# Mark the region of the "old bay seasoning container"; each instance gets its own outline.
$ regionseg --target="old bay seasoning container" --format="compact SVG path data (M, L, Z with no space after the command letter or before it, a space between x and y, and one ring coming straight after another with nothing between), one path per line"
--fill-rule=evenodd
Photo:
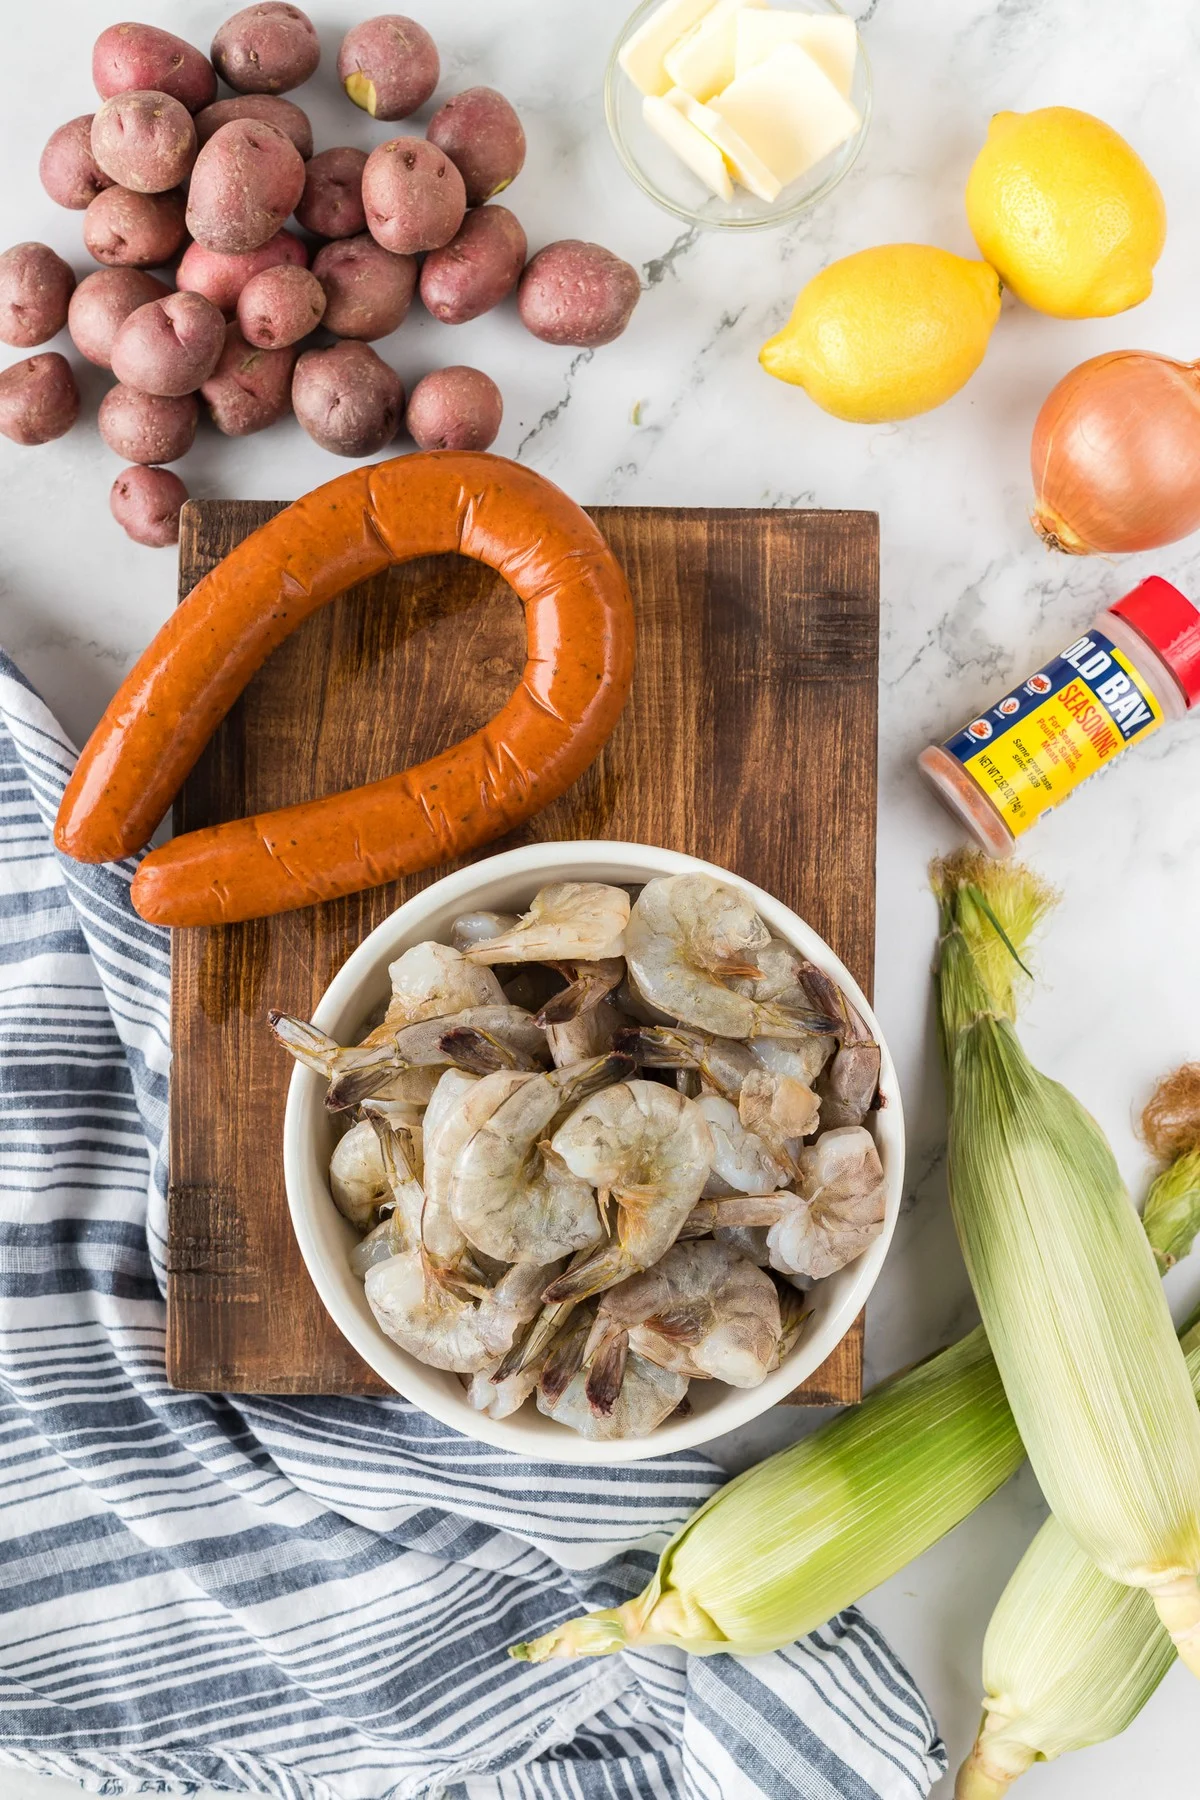
M941 800L991 855L1008 857L1020 835L1114 757L1200 702L1200 610L1163 578L1149 577L1113 606L1100 612L1088 632L944 743L924 750L917 763Z

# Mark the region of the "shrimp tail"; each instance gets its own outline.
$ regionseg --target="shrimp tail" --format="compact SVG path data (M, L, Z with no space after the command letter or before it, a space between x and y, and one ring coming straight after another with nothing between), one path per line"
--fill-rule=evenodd
M552 1025L569 1023L594 1008L618 986L625 973L624 959L613 958L597 962L562 963L555 962L548 965L564 976L569 984L546 1003L535 1017L535 1023L543 1029Z
M549 1307L565 1301L577 1302L607 1289L626 1277L638 1272L638 1264L616 1241L586 1255L583 1261L570 1268L543 1291L542 1301Z
M663 1308L643 1321L644 1327L674 1343L685 1345L698 1343L712 1326L713 1310L711 1301L706 1298L676 1304Z
M779 1222L791 1208L797 1205L796 1197L785 1189L768 1195L750 1196L736 1196L711 1202L715 1209L715 1228L768 1227Z
M302 1065L329 1079L333 1073L334 1059L338 1056L340 1048L333 1039L308 1022L285 1014L274 1008L267 1012L267 1023L278 1041Z
M758 1009L762 1024L778 1035L801 1035L807 1033L826 1036L839 1036L846 1028L845 1021L822 1011L782 1005L776 1002L761 1002Z
M338 1050L331 1074L330 1087L325 1102L327 1110L335 1112L348 1110L359 1105L383 1087L393 1075L403 1072L411 1065L399 1055L393 1043L373 1048L351 1048Z
M585 1394L592 1412L600 1416L611 1415L623 1383L629 1346L628 1332L622 1328L607 1333L592 1358L585 1386Z
M583 1363L589 1334L589 1322L585 1317L565 1330L560 1329L556 1340L552 1344L546 1357L539 1379L539 1387L543 1398L550 1407L556 1405Z
M455 1027L441 1036L438 1042L441 1051L453 1065L467 1072L481 1076L501 1070L532 1070L537 1066L533 1059L502 1044L493 1034L475 1027Z
M608 1086L626 1079L635 1070L633 1058L622 1052L613 1051L562 1071L560 1087L561 1107L571 1105Z

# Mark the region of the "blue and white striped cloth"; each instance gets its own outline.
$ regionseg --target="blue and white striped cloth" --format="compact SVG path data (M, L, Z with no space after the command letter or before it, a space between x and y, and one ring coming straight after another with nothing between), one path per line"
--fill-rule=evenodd
M0 661L0 1764L73 1777L98 1793L191 1793L204 1784L298 1800L402 1800L419 1795L471 1800L732 1800L794 1795L819 1800L915 1800L944 1769L944 1752L921 1696L880 1635L853 1609L791 1649L768 1657L692 1659L666 1651L536 1667L507 1660L504 1649L590 1604L613 1604L643 1586L656 1545L721 1479L707 1459L680 1455L613 1471L530 1466L448 1431L400 1399L226 1398L174 1392L165 1383L162 1285L168 1044L168 941L130 909L131 864L90 869L57 858L49 831L75 752L12 664ZM566 1569L581 1542L598 1546L601 1567Z

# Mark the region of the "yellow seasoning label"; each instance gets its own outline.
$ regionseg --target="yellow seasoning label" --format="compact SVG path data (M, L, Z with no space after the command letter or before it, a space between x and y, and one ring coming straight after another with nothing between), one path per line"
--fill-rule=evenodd
M1145 737L1162 723L1163 713L1155 697L1126 656L1105 635L1094 632L1082 638L946 742L943 749L956 758L997 809L1014 835L1019 835L1129 745Z

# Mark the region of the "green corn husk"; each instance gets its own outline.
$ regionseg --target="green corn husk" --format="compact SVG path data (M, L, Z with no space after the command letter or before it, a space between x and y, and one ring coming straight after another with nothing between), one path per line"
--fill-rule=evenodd
M932 880L942 910L938 994L950 1113L948 1175L956 1227L990 1343L1031 1462L1053 1512L1097 1565L1115 1581L1148 1591L1184 1662L1200 1675L1200 1418L1161 1286L1155 1260L1099 1126L1064 1088L1041 1075L1027 1060L1013 1027L1020 949L1051 898L1030 871L968 853L935 867Z
M906 1565L968 1515L1015 1472L1025 1456L985 1337L980 1330L872 1392L862 1404L725 1485L685 1524L663 1552L656 1573L642 1594L621 1606L570 1620L534 1642L515 1646L509 1653L522 1660L608 1654L633 1645L671 1644L697 1654L753 1654L777 1649L815 1628Z
M1142 1589L1119 1584L1100 1571L1056 1518L1051 1517L1034 1539L999 1600L988 1628L983 1650L984 1716L977 1741L958 1773L954 1800L1000 1800L1014 1781L1034 1763L1103 1742L1124 1730L1140 1712L1177 1658L1175 1647L1161 1625L1151 1597ZM1196 1396L1200 1400L1200 1314L1185 1331L1181 1341Z

